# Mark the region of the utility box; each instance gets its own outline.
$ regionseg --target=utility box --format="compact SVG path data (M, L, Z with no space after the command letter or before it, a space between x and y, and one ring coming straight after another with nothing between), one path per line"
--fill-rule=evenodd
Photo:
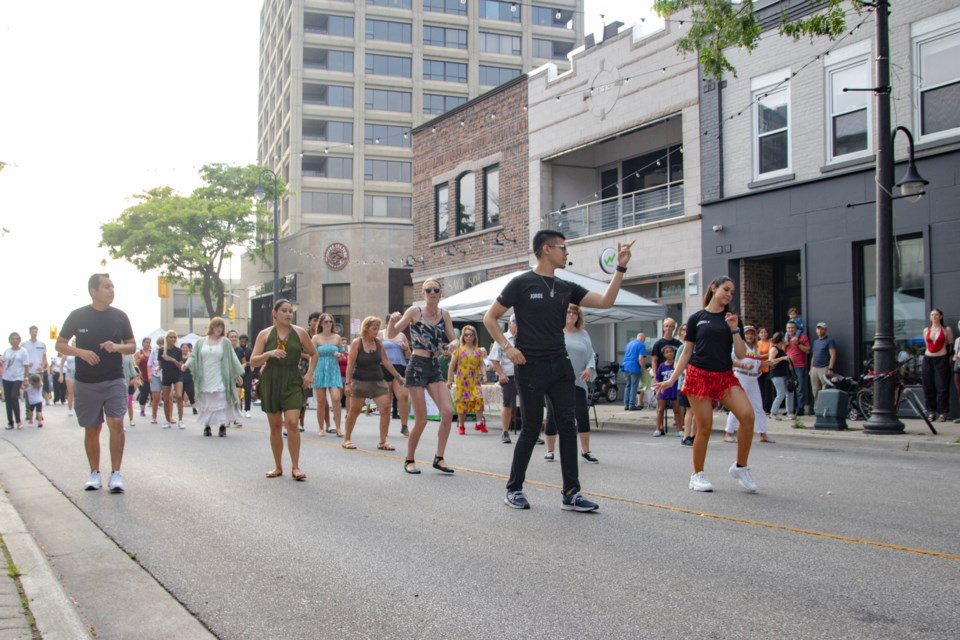
M848 414L849 396L846 392L836 389L823 389L818 393L815 411L816 419L814 429L837 430L847 430L846 419Z

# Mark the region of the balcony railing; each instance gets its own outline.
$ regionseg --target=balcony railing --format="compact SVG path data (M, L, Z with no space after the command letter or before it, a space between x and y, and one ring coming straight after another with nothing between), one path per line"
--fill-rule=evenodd
M666 184L572 207L548 213L544 227L562 232L569 239L577 238L684 215L683 180Z

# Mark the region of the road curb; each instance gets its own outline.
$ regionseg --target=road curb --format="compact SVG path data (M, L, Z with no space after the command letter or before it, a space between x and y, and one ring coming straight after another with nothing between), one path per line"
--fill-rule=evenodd
M14 564L20 572L20 581L41 636L46 640L90 638L87 628L69 597L54 572L52 566L8 497L5 488L0 494L0 532ZM0 487L4 484L0 474Z

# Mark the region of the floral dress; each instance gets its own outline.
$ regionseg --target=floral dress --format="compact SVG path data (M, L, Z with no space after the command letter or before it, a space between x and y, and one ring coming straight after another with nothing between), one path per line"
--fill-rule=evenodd
M454 404L456 413L465 413L482 412L484 408L482 385L485 377L484 373L485 369L482 353L479 348L471 349L460 347L459 352L455 380Z

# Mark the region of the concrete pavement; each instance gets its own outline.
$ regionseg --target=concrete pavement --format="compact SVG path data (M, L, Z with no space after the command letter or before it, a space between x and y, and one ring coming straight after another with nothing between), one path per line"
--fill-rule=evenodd
M115 608L121 627L140 637L208 638L213 636L193 615L133 559L129 557L16 449L15 433L0 444L0 535L8 549L36 626L32 629L13 576L0 578L0 640L19 638L79 638L100 635L69 594L86 584L97 586L103 606ZM894 436L865 435L862 431L862 422L849 422L847 431L815 430L813 416L800 418L801 429L786 421L769 421L768 435L778 443L828 447L876 448L900 451L920 451L960 454L960 423L934 423L940 434L932 436L923 420L906 420L906 434ZM656 414L654 410L623 411L622 405L602 403L595 408L601 429L653 433ZM74 420L55 408L48 412L48 424L68 426ZM714 431L723 430L725 414L714 414ZM69 568L70 579L60 574L50 559L55 559L58 566ZM33 532L43 530L46 547L39 546ZM667 437L674 438L672 429Z

